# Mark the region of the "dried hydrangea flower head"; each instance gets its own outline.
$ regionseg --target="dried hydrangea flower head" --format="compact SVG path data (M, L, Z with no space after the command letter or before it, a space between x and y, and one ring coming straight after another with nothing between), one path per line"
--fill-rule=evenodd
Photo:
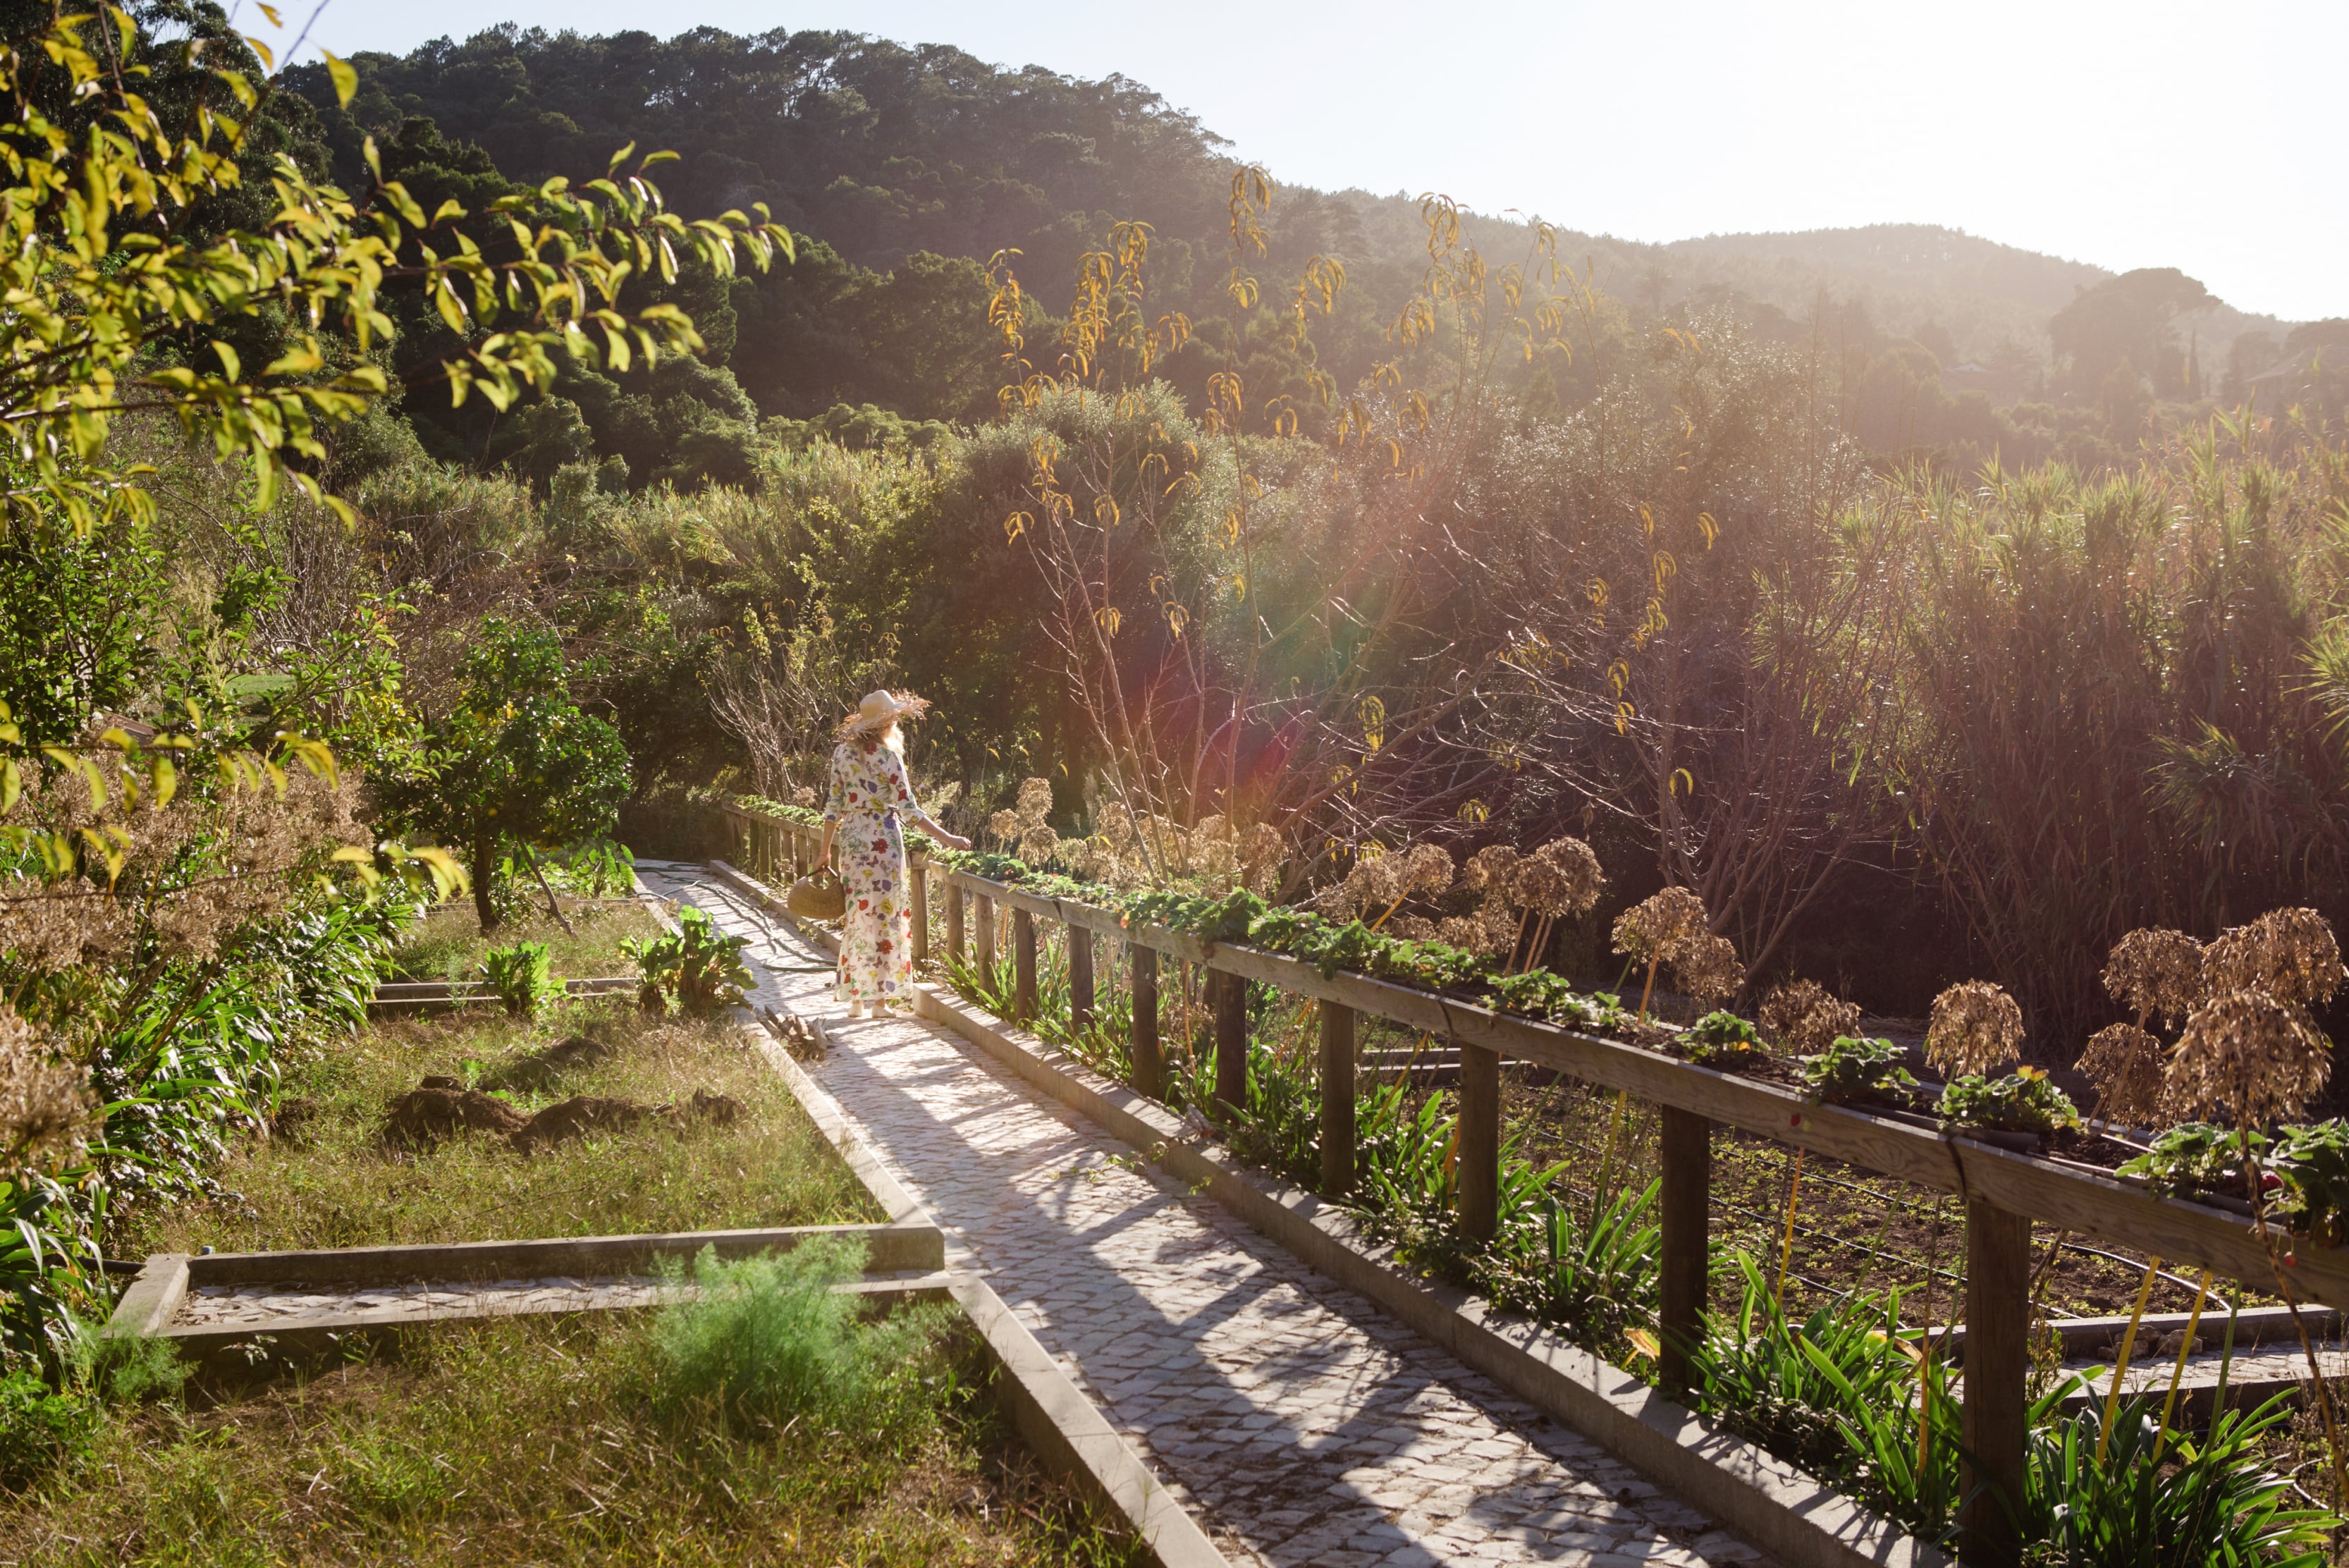
M1507 883L1511 898L1518 907L1549 920L1580 916L1595 906L1606 882L1598 857L1588 846L1577 838L1564 837L1546 845L1533 854L1516 861Z
M1052 788L1048 779L1036 775L1023 781L1017 793L1016 808L1022 820L1040 824L1049 815L1052 805Z
M1783 1047L1797 1054L1816 1054L1825 1052L1836 1038L1857 1034L1863 1012L1857 1005L1837 998L1816 981L1801 978L1781 984L1764 1002L1759 1013L1763 1026Z
M1709 934L1709 920L1701 898L1689 888L1671 886L1619 914L1612 928L1614 951L1619 955L1666 963L1693 938Z
M2163 1101L2164 1112L2178 1119L2230 1120L2237 1126L2258 1126L2300 1116L2328 1079L2331 1063L2330 1048L2302 1009L2263 991L2247 990L2220 995L2190 1014L2168 1065Z
M2019 1004L1999 986L1989 981L1971 981L1947 988L1933 1002L1925 1047L1926 1059L1952 1075L1986 1074L2016 1059L2025 1032Z
M2202 950L2204 979L2210 997L2231 992L2259 991L2290 1006L2307 1007L2331 1000L2345 977L2339 948L2329 923L2313 909L2298 908L2274 909L2246 925L2227 930Z
M1508 845L1495 843L1472 855L1462 869L1461 885L1473 891L1497 892L1505 890L1520 858L1518 852Z
M1446 917L1436 924L1435 940L1460 950L1485 956L1495 954L1514 933L1506 923L1498 928L1481 915Z
M1668 966L1683 991L1702 1001L1718 1001L1733 995L1744 984L1744 967L1728 939L1713 936L1702 898L1690 888L1670 887L1620 914L1612 928L1616 953L1647 961L1648 973L1640 1012L1644 1018L1658 966Z
M1671 961L1671 971L1681 989L1701 1003L1718 1004L1733 997L1744 986L1745 970L1733 942L1725 937L1709 934L1690 940Z
M2158 1038L2137 1024L2116 1022L2091 1036L2076 1065L2097 1086L2096 1114L2104 1119L2134 1127L2153 1128L2161 1123L2164 1083L2163 1046Z
M47 1168L78 1160L98 1128L98 1107L88 1088L88 1075L84 1069L54 1062L32 1026L12 1011L0 1006L0 1165L13 1170L26 1167Z
M2183 1021L2205 997L2204 949L2185 932L2165 929L2147 928L2129 932L2113 947L2102 981L2108 992L2133 1011L2141 1028L2159 1015L2174 1025Z

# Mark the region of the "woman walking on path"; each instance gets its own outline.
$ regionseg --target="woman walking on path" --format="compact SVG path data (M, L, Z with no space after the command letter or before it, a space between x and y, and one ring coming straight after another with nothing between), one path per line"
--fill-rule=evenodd
M834 865L833 849L840 848L837 867L844 883L846 908L835 989L853 1019L868 1008L878 1017L890 999L900 997L911 981L910 894L900 819L910 816L936 842L955 850L969 848L969 841L946 831L925 813L915 799L905 768L899 719L920 717L929 704L923 698L895 696L885 690L868 694L841 725L842 738L832 754L823 842L823 863Z

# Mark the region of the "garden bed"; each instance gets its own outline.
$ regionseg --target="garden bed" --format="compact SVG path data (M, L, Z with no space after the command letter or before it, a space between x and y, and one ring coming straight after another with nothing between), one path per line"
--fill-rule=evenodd
M218 1198L123 1217L112 1245L117 1253L242 1251L875 1221L886 1220L734 1023L648 1018L625 998L563 1004L543 1023L527 1023L486 1012L375 1023L292 1074L273 1137L254 1139L224 1162ZM489 1096L514 1121L580 1099L629 1103L649 1113L633 1126L587 1125L580 1135L521 1151L512 1134L486 1127L427 1142L387 1135L394 1105L432 1076ZM667 1105L691 1109L695 1096L723 1096L740 1108L730 1125L713 1116L657 1114Z
M478 979L482 958L492 949L527 940L547 944L554 974L569 979L633 974L636 965L622 950L622 941L657 936L661 927L648 904L638 898L590 898L557 894L573 930L566 932L539 902L485 938L470 903L449 903L435 908L403 934L389 957L387 980L453 981Z
M996 1408L993 1367L969 1324L949 1307L913 1307L894 1314L862 1356L871 1376L855 1397L794 1406L787 1389L749 1398L674 1316L644 1314L507 1321L409 1333L391 1355L236 1391L190 1386L179 1396L98 1411L77 1454L0 1507L0 1559L33 1563L280 1562L1106 1564L1133 1560L1127 1536L1061 1483L1046 1479Z

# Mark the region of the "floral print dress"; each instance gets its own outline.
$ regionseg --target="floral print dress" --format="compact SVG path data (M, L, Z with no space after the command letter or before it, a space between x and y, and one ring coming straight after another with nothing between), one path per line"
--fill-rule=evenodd
M900 753L874 737L840 742L832 754L825 818L834 826L833 841L846 896L846 911L836 974L836 998L852 1005L878 1007L885 1000L904 995L912 980L909 884L900 815L929 821L915 800Z

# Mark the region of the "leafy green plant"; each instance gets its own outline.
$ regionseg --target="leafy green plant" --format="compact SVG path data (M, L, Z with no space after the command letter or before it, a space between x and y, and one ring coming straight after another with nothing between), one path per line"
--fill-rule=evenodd
M641 977L640 1000L652 1011L680 1010L691 1016L705 1016L745 1002L744 989L754 982L754 977L740 957L749 939L720 933L708 912L688 904L678 912L678 929L652 939L626 939L621 948L638 966Z
M489 950L481 962L481 973L506 1007L509 1016L536 1022L563 992L562 985L553 978L549 945L542 941L522 941Z
M2292 1227L2332 1244L2341 1243L2349 1226L2349 1123L2338 1118L2315 1124L2281 1127L2270 1164L2284 1187L2277 1208Z
M524 624L492 616L477 628L460 670L461 699L429 734L427 761L419 774L392 792L395 805L418 826L445 834L469 848L476 908L484 931L493 930L502 919L496 896L502 846L512 844L528 856L532 845L580 839L608 832L631 789L631 763L616 728L582 710L573 694L559 636L549 627Z
M2201 1122L2188 1122L2160 1132L2147 1150L2120 1166L2120 1174L2145 1178L2154 1191L2164 1194L2241 1190L2247 1161L2264 1162L2272 1140L2256 1129L2235 1129Z
M627 846L610 838L595 837L572 846L560 864L561 879L572 889L589 898L623 897L636 890L635 856Z
M1688 1059L1702 1065L1728 1070L1748 1065L1767 1054L1754 1024L1733 1012L1717 1010L1702 1017L1681 1036L1681 1044Z
M1495 1303L1565 1329L1578 1342L1602 1356L1618 1355L1633 1328L1653 1322L1659 1303L1660 1231L1655 1213L1661 1185L1652 1180L1640 1189L1620 1187L1596 1201L1589 1214L1551 1194L1539 1212L1537 1250L1505 1259L1492 1270L1488 1287Z
M96 1424L96 1413L88 1400L76 1391L59 1391L30 1370L17 1369L0 1376L0 1490L19 1490L53 1467L87 1447Z
M706 1247L690 1267L696 1292L664 1307L652 1333L660 1367L656 1399L673 1409L690 1410L700 1402L716 1402L739 1417L780 1426L798 1417L812 1417L848 1430L886 1430L922 1407L924 1354L938 1334L938 1316L916 1308L870 1324L860 1320L858 1300L831 1287L861 1276L866 1257L861 1241L819 1236L782 1253L725 1262ZM673 1262L668 1278L685 1283L687 1270Z
M1876 1095L1900 1095L1914 1091L1917 1082L1901 1063L1905 1053L1890 1041L1879 1038L1838 1036L1825 1052L1797 1058L1811 1097L1821 1104L1841 1104Z
M2051 1568L2313 1568L2326 1561L2328 1532L2338 1521L2325 1511L2293 1506L2292 1482L2268 1466L2261 1450L2263 1440L2291 1419L2292 1397L2287 1393L2247 1412L2216 1402L2220 1413L2203 1438L2160 1428L2161 1397L2150 1396L2123 1403L2106 1437L2103 1401L2089 1399L2070 1417L2035 1423L2029 1439L2024 1524L2028 1563Z
M2047 1133L2081 1125L2078 1109L2043 1071L2026 1066L1993 1080L1976 1074L1955 1077L1946 1085L1937 1106L1938 1115L1953 1124L2013 1132Z

